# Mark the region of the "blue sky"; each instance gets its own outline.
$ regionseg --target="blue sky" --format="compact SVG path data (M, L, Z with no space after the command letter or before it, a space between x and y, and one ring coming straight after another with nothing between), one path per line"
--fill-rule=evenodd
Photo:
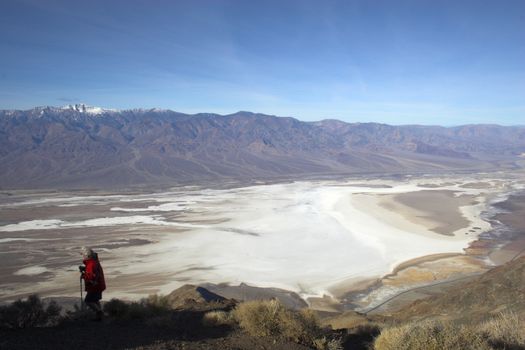
M76 0L0 0L0 109L25 109L42 105L61 105L82 102L92 105L119 109L160 107L188 113L209 112L225 114L243 110L293 117L307 121L333 118L351 122L373 121L394 124L429 124L452 125L474 123L525 124L525 1L461 1L417 0L411 1L381 0L345 1L234 1Z

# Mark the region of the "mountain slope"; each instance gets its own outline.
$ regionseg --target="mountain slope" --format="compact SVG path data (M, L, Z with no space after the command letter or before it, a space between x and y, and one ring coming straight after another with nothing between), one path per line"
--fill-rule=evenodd
M475 320L481 320L489 316L494 316L501 312L510 311L525 317L525 255L504 265L494 268L472 281L450 288L442 294L418 301L392 315L397 319L439 317L457 320L467 320L471 323Z
M25 111L0 111L0 188L67 187L122 187L139 184L165 184L210 181L221 179L247 180L294 176L380 172L435 171L451 169L475 169L492 167L491 161L511 158L525 151L525 127L469 126L453 128L414 126L394 126L370 123L364 124L349 124L337 121L327 121L308 123L293 119L243 112L223 116L215 114L188 115L166 110L136 110L118 111L80 105L63 108L41 107Z

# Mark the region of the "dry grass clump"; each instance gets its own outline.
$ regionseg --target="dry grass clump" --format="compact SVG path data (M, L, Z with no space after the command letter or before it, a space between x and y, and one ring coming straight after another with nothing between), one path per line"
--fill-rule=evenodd
M212 311L205 313L202 320L202 324L207 327L229 326L233 326L235 323L234 315L230 312L219 310L217 311Z
M342 342L340 338L331 338L331 339L324 336L313 340L313 347L318 350L343 350L344 348L342 344Z
M277 300L270 300L268 301L251 301L240 304L233 312L234 317L241 328L251 335L257 337L262 337L271 336L285 339L300 343L305 343L310 344L318 333L320 329L314 313L308 310L299 312L289 310Z
M233 317L242 329L252 336L257 337L273 337L290 341L314 347L321 350L336 350L341 349L341 341L337 339L332 339L323 335L323 331L319 325L319 321L316 314L312 310L306 309L299 311L290 310L277 300L251 301L239 304L233 312Z
M228 326L233 326L237 325L252 337L273 337L281 340L285 340L309 346L319 350L338 350L342 349L341 340L333 338L330 334L324 332L319 325L318 317L314 311L307 309L299 311L287 309L282 303L277 300L258 300L241 303L235 309L229 312L220 310L207 312L202 319L202 324L207 327Z
M461 326L457 326L449 322L433 321L424 321L422 322L405 324L400 326L395 326L383 329L374 344L374 350L455 350L459 349L468 350L488 350L492 348L481 334L471 327Z
M497 347L506 348L512 348L525 347L525 319L519 317L516 313L510 312L506 312L504 313L500 313L497 317L485 322L479 327L479 331L483 333L488 339L489 343Z
M395 349L408 350L424 349L429 350L440 349L447 350L460 349L473 350L496 349L525 349L525 320L512 312L502 313L490 320L480 324L465 326L443 321L426 321L389 327L382 330L380 335L375 339L374 350L391 350Z

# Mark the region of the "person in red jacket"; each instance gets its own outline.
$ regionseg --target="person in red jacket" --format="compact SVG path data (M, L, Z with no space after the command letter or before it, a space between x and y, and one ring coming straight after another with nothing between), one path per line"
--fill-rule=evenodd
M84 247L82 250L84 268L81 277L84 281L86 296L84 300L87 306L96 313L96 319L101 321L103 314L100 302L102 298L102 293L106 288L103 269L98 259L98 255L91 248Z

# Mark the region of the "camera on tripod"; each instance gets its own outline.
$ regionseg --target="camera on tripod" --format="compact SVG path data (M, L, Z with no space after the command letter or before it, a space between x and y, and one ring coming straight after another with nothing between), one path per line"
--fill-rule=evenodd
M79 271L82 273L84 273L86 269L87 268L83 265L79 265L81 266L78 266Z

